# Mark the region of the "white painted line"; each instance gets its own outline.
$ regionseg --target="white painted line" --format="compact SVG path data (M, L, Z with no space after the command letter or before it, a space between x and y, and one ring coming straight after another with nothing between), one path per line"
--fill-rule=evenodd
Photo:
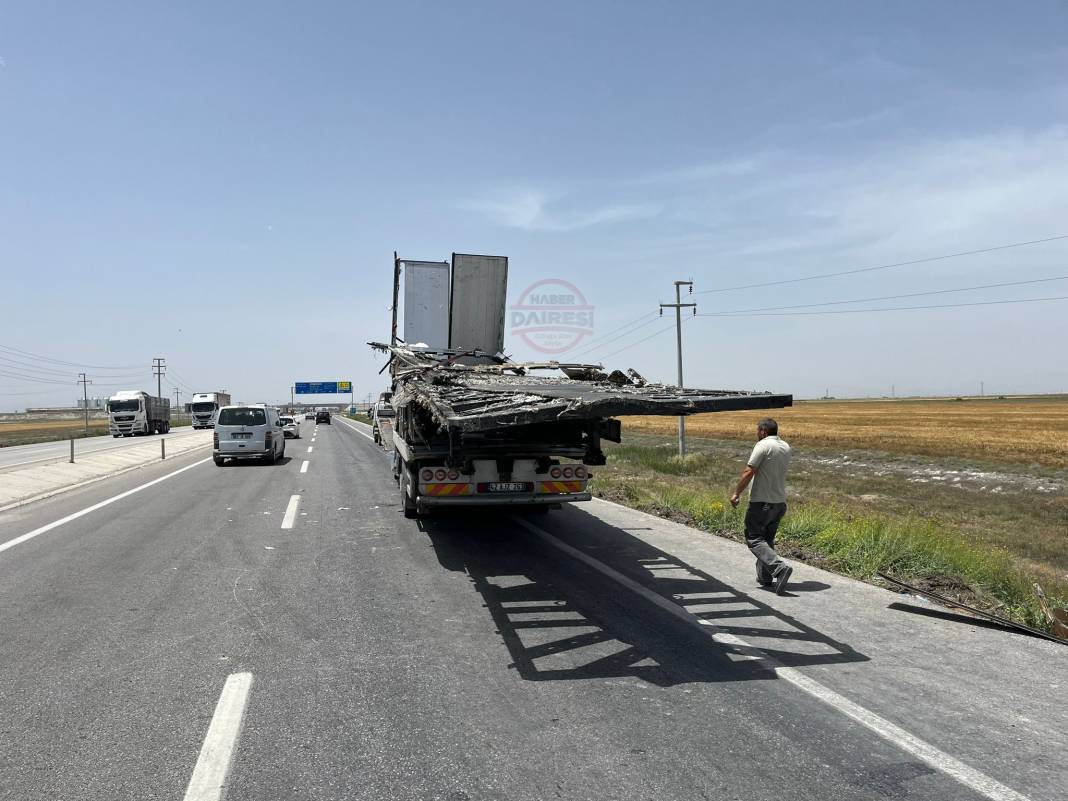
M237 742L241 731L243 719L253 681L252 673L232 673L227 679L216 707L191 778L184 796L184 801L218 801L222 799Z
M307 473L310 462L306 460L305 460L302 465L299 472L302 473Z
M124 492L26 533L6 542L0 544L0 553L6 550L90 513L164 481L211 460L210 457L198 461L163 476Z
M560 540L524 518L517 516L513 520L548 545L583 563L677 618L706 632L716 641L738 647L759 658L776 675L866 727L881 737L992 801L1031 801L1027 797L943 752L921 739L790 667L783 665L764 651L704 620L696 617L683 607L650 590L632 579Z
M373 442L373 437L363 431L355 425L339 418L341 422L352 430L370 440Z
M307 453L312 453L314 448L312 447L314 446L308 446L307 451Z
M300 501L300 495L292 495L286 509L281 525L281 529L293 529L295 518L296 517Z
M314 436L311 440L312 443L316 442L316 438Z

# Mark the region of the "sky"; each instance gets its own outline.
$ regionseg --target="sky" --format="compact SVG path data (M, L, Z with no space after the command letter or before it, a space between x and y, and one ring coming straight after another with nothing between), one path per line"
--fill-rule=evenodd
M1062 2L816 3L440 2L8 2L0 6L0 409L73 404L83 370L95 395L154 386L152 358L167 359L166 394L227 388L241 402L284 401L294 381L353 380L357 401L386 388L381 359L364 343L389 338L393 251L408 259L447 260L453 252L508 255L510 305L540 279L568 280L592 308L592 332L555 358L634 368L652 380L676 382L674 319L654 319L659 303L674 300L674 280L692 280L697 312L683 327L686 386L780 391L803 397L1068 391L1068 300L1014 301L1068 296L1068 239L812 280L793 280L1068 235L1068 5ZM509 330L505 349L518 360L548 358Z

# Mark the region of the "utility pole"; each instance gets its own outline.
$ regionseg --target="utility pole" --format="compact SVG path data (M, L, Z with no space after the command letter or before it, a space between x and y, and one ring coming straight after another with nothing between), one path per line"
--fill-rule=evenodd
M982 381L980 381L980 397L985 397L985 383Z
M294 397L295 399L295 385L291 385L291 401L290 405L292 409L295 403Z
M681 308L686 307L692 307L696 316L696 303L681 303L681 286L689 286L689 294L692 294L693 281L674 280L676 299L675 304L659 304L661 316L664 308L674 308L676 313L678 386L681 391L683 387L683 368L681 322ZM678 445L680 458L685 456L685 416L678 416Z
M157 397L162 397L161 385L161 381L166 369L165 360L164 358L157 357L153 359L153 373L157 379Z
M79 379L78 383L82 384L83 388L83 401L84 411L85 433L88 437L89 429L89 409L87 399L87 385L92 383L84 372L79 374Z
M175 399L175 406L173 412L172 418L176 415L180 417L180 401L179 397L182 392L177 388L174 389Z

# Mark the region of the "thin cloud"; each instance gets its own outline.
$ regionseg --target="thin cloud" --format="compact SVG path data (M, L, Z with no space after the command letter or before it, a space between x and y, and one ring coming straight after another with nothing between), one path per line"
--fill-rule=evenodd
M484 214L497 224L528 231L568 232L599 225L655 216L659 212L656 207L646 204L613 205L584 210L557 208L544 193L527 190L500 199L470 202L466 207Z

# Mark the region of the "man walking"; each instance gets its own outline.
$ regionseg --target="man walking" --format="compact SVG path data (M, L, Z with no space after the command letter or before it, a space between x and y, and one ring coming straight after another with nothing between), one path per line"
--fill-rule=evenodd
M751 482L750 499L745 518L745 536L747 545L756 558L757 579L760 586L771 587L778 595L783 592L793 569L778 556L773 547L778 526L786 511L786 477L791 457L791 450L788 444L779 438L777 422L769 417L758 422L757 443L730 499L732 506L737 507L742 493Z

